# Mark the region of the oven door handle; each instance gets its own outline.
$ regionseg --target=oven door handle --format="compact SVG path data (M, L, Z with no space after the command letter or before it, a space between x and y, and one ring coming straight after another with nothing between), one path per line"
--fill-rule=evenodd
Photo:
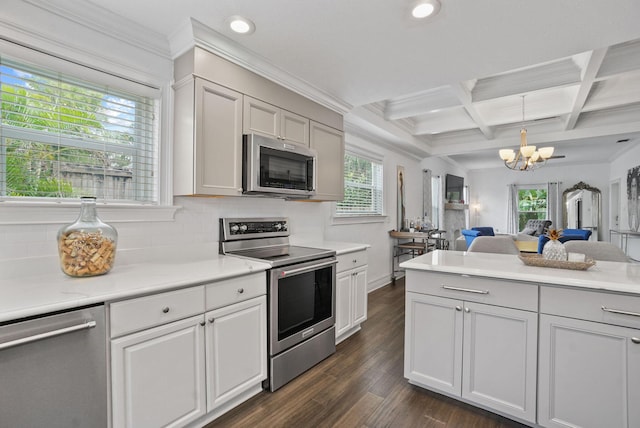
M281 271L279 276L282 277L319 269L325 267L337 264L337 260L334 260L326 262L317 264L311 266L307 266L299 268Z

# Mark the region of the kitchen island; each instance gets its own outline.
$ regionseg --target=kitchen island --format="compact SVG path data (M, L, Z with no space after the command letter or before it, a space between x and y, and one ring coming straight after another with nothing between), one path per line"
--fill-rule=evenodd
M640 410L633 404L640 399L640 265L633 263L600 262L586 271L579 271L525 266L518 256L450 251L435 251L402 263L406 271L405 376L411 383L455 398L532 426L557 427L575 426L592 427L640 427Z

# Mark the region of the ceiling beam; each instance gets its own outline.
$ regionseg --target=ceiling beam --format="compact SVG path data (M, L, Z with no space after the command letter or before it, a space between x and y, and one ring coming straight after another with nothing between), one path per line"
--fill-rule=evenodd
M451 86L452 88L467 112L476 123L481 131L484 135L486 139L490 140L493 139L493 132L491 128L485 124L482 118L478 113L473 104L472 100L472 96L471 92L467 89L463 83L459 83Z
M570 130L574 128L576 124L581 112L595 82L596 77L599 71L607 52L607 48L592 50L589 60L583 71L582 80L571 111L568 116L564 128L566 130Z

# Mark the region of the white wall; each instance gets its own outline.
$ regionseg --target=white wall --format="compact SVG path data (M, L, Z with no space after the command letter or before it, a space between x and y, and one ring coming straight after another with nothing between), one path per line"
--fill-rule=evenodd
M348 150L351 146L357 150L368 152L372 156L383 160L384 180L384 210L385 218L372 223L341 223L333 218L335 211L335 203L325 204L325 216L326 227L324 236L326 240L352 242L369 244L368 256L369 264L368 275L369 291L389 283L392 266L392 241L388 233L391 229L397 229L397 187L396 176L397 166L403 166L405 171L405 206L407 218L414 218L421 215L422 205L422 172L419 161L414 158L395 151L388 150L381 145L373 143L355 135L347 134L345 138Z
M477 218L472 214L472 226L492 226L497 231L506 233L507 229L508 191L507 184L540 184L557 181L561 182L560 193L581 181L593 187L600 189L602 193L602 236L604 240L608 240L609 163L586 165L562 166L554 167L550 163L534 171L523 172L510 170L504 167L495 169L473 170L469 172L469 184L472 204L476 202L479 206Z
M636 167L640 164L640 146L637 145L621 155L611 163L609 179L610 183L619 180L620 184L620 189L619 224L621 230L629 230L627 194L627 174L629 169ZM640 238L636 237L628 239L628 255L637 260L640 260ZM614 236L612 240L619 245L619 237Z

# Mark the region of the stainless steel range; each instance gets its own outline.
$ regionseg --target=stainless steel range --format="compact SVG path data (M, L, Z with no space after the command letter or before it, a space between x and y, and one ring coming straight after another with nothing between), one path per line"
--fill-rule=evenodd
M220 218L220 253L270 263L271 269L267 272L268 288L269 377L264 386L272 392L335 352L335 302L336 262L335 251L289 245L289 223L287 218Z

